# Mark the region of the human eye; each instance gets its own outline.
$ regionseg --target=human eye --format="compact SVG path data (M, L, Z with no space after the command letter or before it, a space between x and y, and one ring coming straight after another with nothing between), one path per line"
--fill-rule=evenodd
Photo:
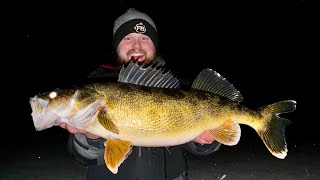
M131 37L124 37L123 40L126 41L130 41L131 39Z
M150 40L151 39L147 36L144 36L140 38L140 40L145 42Z

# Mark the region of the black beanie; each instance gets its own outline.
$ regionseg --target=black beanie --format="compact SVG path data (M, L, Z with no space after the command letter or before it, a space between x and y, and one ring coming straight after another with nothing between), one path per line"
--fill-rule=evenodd
M121 40L127 35L131 33L138 33L146 35L152 40L154 44L156 49L157 49L158 45L158 36L156 26L153 20L146 14L138 11L132 8L131 7L128 11L116 19L114 23L113 34L113 47L116 49Z

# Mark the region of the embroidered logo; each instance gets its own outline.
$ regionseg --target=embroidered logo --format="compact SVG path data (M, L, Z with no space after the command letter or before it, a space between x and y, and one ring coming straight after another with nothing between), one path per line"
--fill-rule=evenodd
M146 28L142 22L141 22L137 24L136 24L134 28L136 32L142 34L146 32L147 31Z

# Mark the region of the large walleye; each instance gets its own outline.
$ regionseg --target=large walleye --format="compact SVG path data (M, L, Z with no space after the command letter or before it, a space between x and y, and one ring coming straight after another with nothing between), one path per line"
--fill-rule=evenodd
M207 129L215 139L225 145L236 145L239 141L241 134L240 124L245 124L255 129L269 151L278 158L283 159L287 156L287 148L285 138L285 129L290 121L278 115L296 110L296 102L292 100L286 100L267 105L254 110L240 104L242 97L239 91L230 83L218 73L210 69L204 69L194 81L190 90L184 90L179 88L179 80L169 72L165 72L161 67L143 67L131 62L128 66L121 68L118 83L94 83L70 89L59 90L37 95L30 99L33 120L36 130L43 130L63 122L106 139L104 156L106 164L110 171L116 174L120 165L130 153L132 146L157 147L162 146L174 146L191 141Z

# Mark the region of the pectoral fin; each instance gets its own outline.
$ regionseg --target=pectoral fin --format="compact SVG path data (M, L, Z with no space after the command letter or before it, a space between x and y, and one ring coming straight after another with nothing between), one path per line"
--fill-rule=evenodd
M104 158L106 165L111 172L115 174L117 174L118 170L118 168L121 164L128 156L131 152L132 149L131 142L127 141L123 141L118 139L108 139L106 142L105 149Z
M115 124L113 123L111 117L107 114L106 109L105 107L101 108L100 109L98 115L98 120L101 125L109 131L115 133L115 134L119 134L119 131Z
M235 145L239 142L241 134L241 131L240 126L237 121L232 119L227 121L221 126L215 129L209 131L212 136L219 142L225 145L229 145L230 146Z

